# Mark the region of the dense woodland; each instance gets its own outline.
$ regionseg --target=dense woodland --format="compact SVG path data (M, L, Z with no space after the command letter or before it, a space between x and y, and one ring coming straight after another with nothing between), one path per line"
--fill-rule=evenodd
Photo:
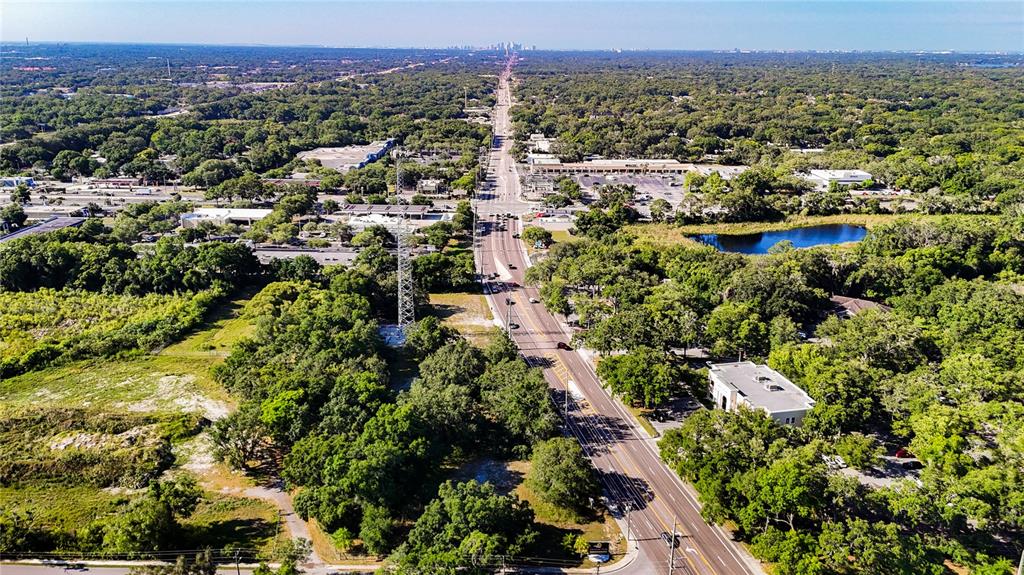
M588 156L679 159L756 166L762 174L759 192L780 208L806 185L791 175L814 168L868 170L880 184L927 195L933 210L957 211L996 210L1019 204L1024 193L1024 78L1019 67L981 67L994 62L967 55L931 56L880 55L680 54L636 54L530 55L517 69L516 105L512 112L521 154L526 137L535 131L557 139L554 151L565 160L578 161ZM820 153L798 153L793 150L821 148Z
M488 144L490 128L465 121L464 104L492 106L494 79L480 74L493 64L463 55L432 67L411 69L399 74L375 74L391 68L454 57L450 54L426 52L296 51L192 49L173 56L160 47L138 47L134 50L91 46L31 46L9 48L3 87L4 112L0 117L0 140L16 143L0 148L0 173L36 173L67 181L76 176L135 176L153 184L179 180L188 185L211 187L230 181L227 192L221 186L210 196L258 200L260 195L229 192L246 173L283 178L296 170L326 179L325 188L352 190L357 195L384 194L395 180L394 171L376 165L343 176L318 164L306 165L295 158L297 151L362 143L393 138L408 152L440 152L453 159L431 169L410 167L406 179L435 176L468 190L475 184L479 149ZM168 83L163 65L168 57L179 73ZM273 81L282 85L254 91L250 85ZM161 115L170 109L187 111L185 115Z
M684 359L684 349L703 346L714 359L749 358L767 362L805 389L818 402L800 429L780 426L758 412L698 411L660 441L664 459L697 488L708 520L736 525L757 556L774 563L778 573L943 573L943 557L968 566L978 573L1005 573L1024 532L1024 426L1024 294L1024 219L952 216L939 220L899 220L873 228L857 246L794 250L782 243L765 256L746 257L695 244L665 246L636 240L631 231L589 227L587 237L552 247L549 257L528 271L549 309L571 315L585 329L578 337L585 346L611 354L597 366L604 383L626 402L654 408L681 392L679 381L699 398L707 393L706 377ZM868 471L879 464L878 456L905 446L925 465L918 481L906 478L876 489L828 469L821 455L840 455L856 468ZM891 305L892 311L873 310L844 321L830 314L833 293L870 299ZM803 341L801 330L820 338L816 343Z

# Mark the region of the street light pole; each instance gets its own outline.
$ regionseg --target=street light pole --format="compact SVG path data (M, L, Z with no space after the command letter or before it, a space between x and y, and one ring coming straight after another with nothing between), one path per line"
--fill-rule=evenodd
M674 554L676 543L676 522L677 521L673 520L673 525L669 543L670 552L669 559L668 571L669 575L673 575L674 571Z
M631 501L627 501L625 506L627 523L626 542L627 549L628 549L630 540L631 528L631 517L632 505Z

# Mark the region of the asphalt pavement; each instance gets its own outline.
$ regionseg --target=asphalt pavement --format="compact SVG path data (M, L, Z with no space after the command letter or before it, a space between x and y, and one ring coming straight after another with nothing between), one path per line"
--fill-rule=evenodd
M662 462L653 442L631 414L601 386L590 358L580 351L568 349L571 333L566 325L538 303L529 302L540 299L538 288L526 287L524 278L528 263L524 245L514 235L522 230L518 218L503 219L496 214L522 213L530 207L519 199L520 186L511 155L512 136L507 112L511 101L509 86L510 66L501 76L495 118L496 146L492 149L493 189L475 200L481 230L475 244L478 268L485 278L497 273L498 278L485 283L485 291L496 316L519 326L510 332L529 364L542 368L560 408L566 412L567 432L579 440L601 474L603 488L613 515L627 526L629 545L637 546L639 552L629 564L615 571L624 574L674 573L696 575L742 575L763 573L758 563L720 527L709 525L701 518L695 492ZM671 549L667 540L673 530L678 534L676 546Z

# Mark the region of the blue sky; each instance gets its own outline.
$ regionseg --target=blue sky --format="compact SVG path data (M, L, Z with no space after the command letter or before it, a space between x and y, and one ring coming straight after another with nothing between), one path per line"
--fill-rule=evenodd
M546 49L632 49L899 50L1024 51L1024 0L937 2L924 0L678 1L601 0L584 2L491 0L485 1L284 1L238 0L197 2L173 0L78 0L61 2L0 0L0 40L74 41L353 46L414 46L483 45L510 39Z

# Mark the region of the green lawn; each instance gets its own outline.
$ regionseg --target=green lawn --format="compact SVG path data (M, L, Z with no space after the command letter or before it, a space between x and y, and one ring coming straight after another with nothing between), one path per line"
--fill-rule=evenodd
M445 324L455 329L472 343L478 346L485 346L491 339L494 333L493 317L483 295L476 293L442 293L438 294L430 294L429 299L435 315Z
M59 408L86 409L91 414L197 413L213 419L226 415L235 406L235 400L210 377L210 367L225 358L234 344L255 330L250 321L236 317L245 300L241 298L222 305L203 326L179 341L154 354L135 354L115 359L92 359L27 373L4 380L0 388L0 413L16 413L29 408ZM270 502L218 492L222 487L245 486L249 483L210 459L208 443L197 442L206 436L200 435L186 444L200 446L190 451L175 445L179 465L186 465L209 490L193 515L184 521L191 548L235 546L270 549L278 532L278 511ZM0 508L30 515L41 525L58 532L69 533L87 525L94 519L116 510L120 504L139 494L140 490L100 489L70 477L66 480L32 480L0 488Z
M31 515L36 524L57 531L73 531L88 524L95 518L114 510L119 502L124 500L127 496L89 486L79 486L40 484L26 484L15 487L0 487L0 501L3 509L22 515Z
M210 366L226 357L234 343L251 333L254 327L249 321L234 316L243 302L236 300L215 311L211 321L181 341L167 347L155 355L141 355L118 359L92 359L27 373L5 380L0 390L0 407L41 406L79 407L99 410L158 411L184 411L201 413L212 419L225 415L235 402L210 376Z

